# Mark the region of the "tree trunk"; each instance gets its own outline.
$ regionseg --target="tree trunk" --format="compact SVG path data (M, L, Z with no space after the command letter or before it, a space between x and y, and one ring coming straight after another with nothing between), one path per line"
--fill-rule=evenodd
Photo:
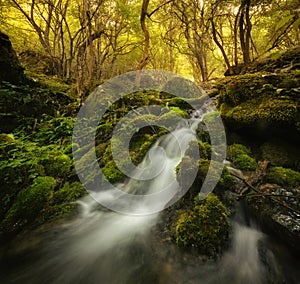
M143 57L138 66L138 69L141 70L145 67L149 59L149 55L150 37L149 32L146 26L146 21L147 11L150 0L143 0L141 12L140 17L140 23L142 30L144 34L144 44Z

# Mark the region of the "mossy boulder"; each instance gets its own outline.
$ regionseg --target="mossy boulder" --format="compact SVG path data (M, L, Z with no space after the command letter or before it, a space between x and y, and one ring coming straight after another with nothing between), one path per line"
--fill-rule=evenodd
M191 248L195 249L201 253L210 256L216 256L222 249L228 240L229 226L227 218L229 215L228 211L215 194L211 194L203 201L197 201L193 209L184 212L179 216L176 228L176 242L179 247Z
M73 212L77 205L75 201L86 194L87 194L87 192L84 187L80 182L76 181L74 182L67 182L58 190L54 192L53 199L51 203L51 207L49 207L43 212L46 219L53 219L57 217L61 217L66 216Z
M53 202L58 204L63 203L68 203L74 201L85 194L87 192L86 191L81 183L76 181L71 183L69 182L64 183L63 187L59 189L60 190L54 192L53 201Z
M0 31L0 81L5 81L18 84L24 82L25 80L24 70L21 66L19 62L18 58L13 48L10 40L8 36Z
M275 183L284 187L291 188L299 187L300 185L300 172L295 171L291 169L280 167L275 167L271 168L269 173L267 177L268 182Z
M232 160L237 158L238 156L243 154L250 155L251 151L245 146L241 144L231 144L233 145L229 145L227 149L227 158L232 161Z
M300 170L300 150L297 146L282 139L270 139L261 145L259 149L260 149L261 159L264 160L269 161L272 166L278 166L290 168L297 170Z
M64 177L70 173L70 170L73 163L71 158L68 155L64 154L59 154L59 155L52 157L44 162L44 165L47 176L48 175L56 177Z
M228 145L227 155L227 159L231 161L236 168L243 170L247 170L252 171L256 169L257 165L257 163L255 159L250 156L251 152L250 149L245 146L241 144L233 144L229 146Z
M53 116L57 113L66 113L66 106L76 100L63 93L51 90L34 83L26 85L16 85L6 82L0 82L0 118L1 132L11 132L18 127L23 126L28 122L34 124L33 119L41 119L46 114Z
M34 220L45 205L48 202L52 199L56 182L54 178L47 176L42 177L38 177L34 180L32 185L27 188L20 191L17 196L12 206L7 213L3 222L5 226L8 224L13 227L18 226L22 226L25 224Z
M125 176L116 165L114 161L113 160L106 163L106 164L102 169L102 171L106 179L112 183L115 183L121 181Z
M243 155L239 155L237 158L233 159L233 165L239 169L244 170L254 171L256 168L257 167L257 163L255 159L246 154L241 154Z
M278 128L287 127L299 131L300 107L299 100L296 99L299 92L299 70L294 69L287 72L283 72L272 74L262 72L253 74L247 74L239 76L235 76L221 80L218 84L218 99L221 116L226 126L231 130L236 130L248 127L256 128L264 130L270 127Z

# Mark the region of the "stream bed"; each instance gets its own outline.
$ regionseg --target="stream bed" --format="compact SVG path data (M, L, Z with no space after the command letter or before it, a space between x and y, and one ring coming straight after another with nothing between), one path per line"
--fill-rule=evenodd
M1 270L0 275L1 283L84 283L91 284L102 283L129 284L146 283L177 284L186 283L194 284L201 283L244 283L287 283L296 284L300 278L300 261L281 243L271 237L264 234L253 224L249 226L239 220L232 219L232 234L229 248L216 260L211 260L199 255L194 251L186 251L179 249L161 228L163 228L163 220L159 214L147 216L128 216L108 211L103 211L98 209L88 213L82 214L80 218L46 229L36 231L24 235L3 248L0 263Z

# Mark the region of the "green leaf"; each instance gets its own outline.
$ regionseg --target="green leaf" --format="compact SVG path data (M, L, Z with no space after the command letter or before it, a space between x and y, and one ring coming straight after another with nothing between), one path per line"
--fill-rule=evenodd
M293 15L289 15L289 16L282 18L277 24L275 28L275 31L277 31L287 24L294 16Z
M299 18L293 23L293 27L295 30L299 29L300 23L300 18Z

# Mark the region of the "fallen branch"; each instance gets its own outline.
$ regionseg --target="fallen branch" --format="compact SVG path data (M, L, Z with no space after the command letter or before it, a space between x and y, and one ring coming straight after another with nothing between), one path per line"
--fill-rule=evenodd
M247 186L257 193L256 195L247 194L248 195L246 196L257 197L265 197L269 198L276 203L290 210L299 214L300 214L300 210L293 208L284 202L280 200L279 200L275 198L279 196L284 197L282 196L287 197L298 199L300 199L300 197L298 196L288 196L284 195L272 194L269 193L265 194L261 192L247 181L247 180L237 175L231 173L231 175L239 179L244 182ZM245 197L246 195L246 194L239 194L236 196L241 197Z

